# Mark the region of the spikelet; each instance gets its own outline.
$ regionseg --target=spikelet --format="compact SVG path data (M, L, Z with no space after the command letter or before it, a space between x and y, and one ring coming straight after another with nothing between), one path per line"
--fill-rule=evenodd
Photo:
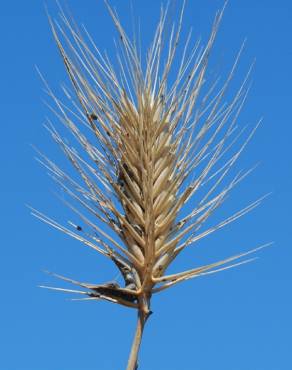
M118 74L108 58L100 52L85 29L86 41L76 26L61 12L61 24L50 19L52 31L73 87L74 93L63 89L73 108L68 107L55 96L46 83L47 91L58 109L52 108L61 122L69 129L89 158L85 159L68 144L49 122L48 129L79 175L82 182L77 182L43 154L40 160L50 171L53 177L80 207L69 206L80 218L84 226L70 224L74 229L63 226L34 209L33 214L51 225L92 248L113 261L125 280L123 288L116 283L96 285L82 283L57 275L57 276L84 289L76 291L59 288L50 288L87 295L83 299L104 300L138 309L145 321L150 312L151 295L185 280L230 268L250 261L250 259L237 260L257 251L260 247L208 265L166 276L166 269L180 253L208 235L232 222L256 207L262 199L257 200L216 225L201 231L205 223L224 201L230 192L249 172L239 173L232 178L228 177L230 170L253 135L257 126L241 140L245 130L237 130L236 121L245 101L249 86L249 70L238 90L229 103L225 102L226 93L234 74L241 52L241 48L225 82L219 88L217 82L204 91L209 57L224 10L217 13L208 42L204 47L198 42L191 48L189 35L180 53L175 81L171 83L169 78L176 56L182 25L183 9L177 27L172 26L167 45L165 30L167 11L163 10L151 45L148 51L144 71L137 45L128 38L115 12L108 8L119 34L118 57ZM71 97L75 94L77 101Z

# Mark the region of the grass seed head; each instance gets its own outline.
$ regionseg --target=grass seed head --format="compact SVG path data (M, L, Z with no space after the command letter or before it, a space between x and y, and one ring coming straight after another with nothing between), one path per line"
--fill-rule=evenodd
M242 141L243 130L239 132L236 123L246 98L249 86L249 71L231 100L226 104L226 93L232 80L242 49L239 53L225 81L219 87L217 82L210 85L206 73L211 52L223 12L217 12L208 41L204 46L199 42L190 47L190 35L177 56L183 18L183 9L177 27L173 27L170 33L166 36L167 10L163 10L145 61L145 69L136 43L128 37L114 11L109 6L109 11L120 36L117 61L118 67L114 67L106 55L100 52L86 30L83 35L61 10L61 23L50 19L51 28L73 88L74 94L65 89L65 93L73 103L72 109L57 98L46 83L47 91L52 98L57 108L53 108L58 118L71 132L86 155L86 159L75 149L71 147L49 122L48 129L79 175L82 182L77 182L43 154L41 160L61 187L79 206L67 205L79 216L82 226L73 226L73 231L35 210L34 214L46 222L97 251L114 263L125 281L123 286L113 283L93 285L78 282L58 275L62 279L83 288L74 293L87 295L92 300L104 300L134 308L149 315L151 295L185 280L231 267L247 261L235 261L257 250L253 250L214 263L167 276L166 271L180 253L189 248L201 239L235 220L252 209L260 203L260 199L216 225L202 231L203 226L209 218L222 204L232 189L247 175L240 173L231 178L229 172L253 134L255 129Z

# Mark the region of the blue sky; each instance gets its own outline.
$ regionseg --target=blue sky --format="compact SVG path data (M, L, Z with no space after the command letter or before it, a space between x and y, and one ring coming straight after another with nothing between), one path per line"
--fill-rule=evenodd
M292 313L291 279L291 238L292 172L291 120L292 44L291 39L292 5L289 0L276 1L231 0L227 7L212 57L212 67L224 74L231 64L243 40L248 39L239 70L239 77L244 74L252 60L256 58L252 89L239 124L254 123L263 115L264 121L240 161L239 166L245 169L260 161L256 171L238 187L222 211L223 216L264 194L272 192L264 204L247 216L202 242L199 246L185 254L178 262L177 269L190 267L207 259L224 257L273 240L275 245L259 253L260 258L254 263L221 273L187 282L153 298L154 314L148 322L141 351L141 370L165 369L170 370L278 370L292 368L291 351ZM135 312L105 303L72 302L64 295L38 289L37 284L56 282L41 271L47 269L80 279L99 282L113 279L115 274L110 265L90 250L32 218L24 204L29 204L61 220L68 216L68 212L54 196L55 186L34 158L33 144L54 158L63 159L43 127L44 119L50 113L42 101L45 96L35 65L39 67L53 88L57 89L60 83L67 80L64 69L50 32L42 0L16 1L12 0L1 3L0 27L1 62L0 75L0 97L2 138L0 149L2 180L0 186L2 239L0 253L1 304L0 309L0 370L105 370L125 368L136 319ZM77 21L85 24L101 50L113 51L114 27L102 1L95 0L79 1L68 0L67 3ZM194 36L207 37L216 10L222 7L224 1L212 0L188 0L184 21L185 30L194 27ZM138 0L134 2L135 19L140 19L144 45L148 44L159 14L160 1ZM123 23L131 25L130 1L109 1L117 10ZM51 15L56 16L58 11L54 0L47 3Z

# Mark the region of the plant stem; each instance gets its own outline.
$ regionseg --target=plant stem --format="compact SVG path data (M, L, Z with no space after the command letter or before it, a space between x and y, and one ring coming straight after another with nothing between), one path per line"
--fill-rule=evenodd
M145 314L141 311L138 312L138 317L136 330L130 354L128 361L127 370L137 370L138 368L138 364L137 359L138 361L138 355L142 337L143 333L143 331L146 320Z

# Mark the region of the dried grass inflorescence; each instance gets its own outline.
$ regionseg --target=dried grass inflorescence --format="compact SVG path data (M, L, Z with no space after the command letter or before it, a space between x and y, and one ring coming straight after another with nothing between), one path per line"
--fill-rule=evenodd
M52 31L77 98L75 103L68 89L64 90L74 109L68 107L57 98L46 84L47 90L58 108L55 112L60 120L71 132L87 156L87 161L66 142L52 125L48 125L48 129L79 175L83 183L77 182L43 154L42 161L62 187L82 208L68 204L79 216L84 226L71 224L72 228L65 227L37 211L32 212L38 217L95 250L112 261L124 278L124 287L114 282L98 285L78 282L61 276L57 276L82 288L78 290L58 288L53 289L86 295L80 299L105 300L138 310L139 321L128 368L135 369L140 340L145 322L150 313L150 303L152 295L186 280L232 267L247 262L251 259L237 260L255 251L259 248L207 265L170 275L165 272L179 254L208 235L237 219L258 205L261 198L216 225L201 231L202 226L224 201L229 193L247 174L240 172L226 182L230 170L254 133L255 127L240 141L245 129L239 130L235 123L245 101L249 86L249 71L229 103L225 103L225 95L233 76L241 53L241 49L226 80L218 88L218 80L203 93L209 57L222 16L223 10L217 13L208 42L204 47L198 42L190 48L191 34L186 38L184 46L180 51L179 62L175 59L184 15L182 10L177 26L172 27L167 39L165 31L167 11L163 10L151 45L148 51L144 69L138 45L127 36L115 12L108 8L119 34L117 59L119 68L118 73L107 56L100 52L86 31L87 42L77 27L61 12L61 23L50 20ZM176 78L170 83L169 78L175 60ZM92 216L97 218L97 222L92 222ZM193 199L199 193L200 199Z

